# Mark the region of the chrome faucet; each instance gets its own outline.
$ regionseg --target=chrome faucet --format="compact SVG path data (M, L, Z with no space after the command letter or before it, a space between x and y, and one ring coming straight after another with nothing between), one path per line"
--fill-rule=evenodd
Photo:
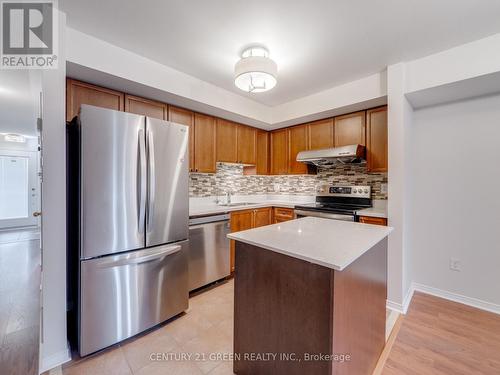
M217 205L221 203L220 196L220 192L218 186L216 186L215 189L215 201L214 201Z
M229 204L227 205L231 204L231 192L232 191L228 190L226 192L226 204Z

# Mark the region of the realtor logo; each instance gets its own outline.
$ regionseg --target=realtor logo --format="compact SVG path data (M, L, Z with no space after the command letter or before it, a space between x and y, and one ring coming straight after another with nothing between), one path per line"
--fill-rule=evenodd
M8 69L49 69L57 68L57 60L56 47L55 43L57 40L55 33L55 10L54 1L48 0L42 1L33 0L29 1L1 1L2 34L1 39L2 43L1 50L1 68Z

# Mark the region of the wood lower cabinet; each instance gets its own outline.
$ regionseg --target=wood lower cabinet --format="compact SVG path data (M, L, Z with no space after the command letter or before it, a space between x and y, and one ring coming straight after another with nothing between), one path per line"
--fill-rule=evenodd
M366 144L365 135L366 114L364 110L359 112L353 113L337 117L334 118L335 147L339 147L344 146L357 144L364 145Z
M387 106L381 107L366 111L367 127L366 137L367 165L368 171L375 172L388 172L388 131Z
M322 120L311 123L307 125L308 129L308 150L314 150L334 147L334 129L333 120L331 117L330 119Z
M189 171L194 173L195 165L195 149L194 145L195 137L194 116L194 112L185 109L172 106L168 106L168 119L169 121L188 126L189 128Z
M232 212L230 216L230 222L231 232L236 232L259 227L268 225L272 224L273 211L271 207L263 207L265 208L252 209ZM231 272L235 271L234 270L235 248L235 244L234 240L230 240L230 258Z
M308 149L308 129L307 125L301 125L288 128L288 174L308 174L308 168L307 164L297 161L297 156L299 152L304 151Z
M254 210L245 210L239 211L231 212L230 217L230 226L231 232L236 232L245 230L253 228L254 218ZM230 262L231 272L235 271L234 270L235 248L235 244L234 240L230 240Z
M241 164L245 164L256 165L256 137L257 133L255 129L247 126L241 125L237 125L237 162Z
M237 142L238 136L238 125L232 122L221 119L216 119L216 160L219 162L238 163L238 146Z
M387 226L387 220L386 218L374 217L364 216L360 216L359 218L359 222L363 223L368 224L378 225Z
M273 212L273 223L277 223L292 220L294 219L294 210L289 208L274 207Z
M168 107L166 104L130 95L125 95L125 112L127 112L146 116L163 120L167 120L168 116Z
M216 123L215 118L207 115L196 113L194 120L195 127L194 142L194 171L201 173L216 173Z
M253 226L251 227L255 228L272 224L272 209L271 207L267 207L265 208L261 208L253 210L254 211L253 222Z
M271 132L271 175L283 175L288 173L288 129L282 129Z
M79 112L81 104L86 104L120 111L124 111L124 95L123 93L90 84L71 79L67 79L66 84L66 120L71 121Z

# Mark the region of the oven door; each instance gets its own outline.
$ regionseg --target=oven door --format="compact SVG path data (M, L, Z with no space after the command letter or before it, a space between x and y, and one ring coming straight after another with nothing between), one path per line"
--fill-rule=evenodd
M329 219L346 221L350 221L354 222L355 220L355 216L350 214L330 213L321 211L317 211L297 210L296 208L295 213L295 218L308 217L316 217Z

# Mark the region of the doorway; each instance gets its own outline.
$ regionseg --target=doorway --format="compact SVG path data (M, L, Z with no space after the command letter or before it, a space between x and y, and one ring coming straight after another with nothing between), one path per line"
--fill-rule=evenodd
M39 178L37 169L38 151L17 151L5 149L0 149L0 230L29 227L39 227L39 218L36 216L39 211Z
M40 326L41 238L41 160L39 128L41 113L41 72L22 70L0 70L0 367L6 373L18 373L38 375L39 340Z

